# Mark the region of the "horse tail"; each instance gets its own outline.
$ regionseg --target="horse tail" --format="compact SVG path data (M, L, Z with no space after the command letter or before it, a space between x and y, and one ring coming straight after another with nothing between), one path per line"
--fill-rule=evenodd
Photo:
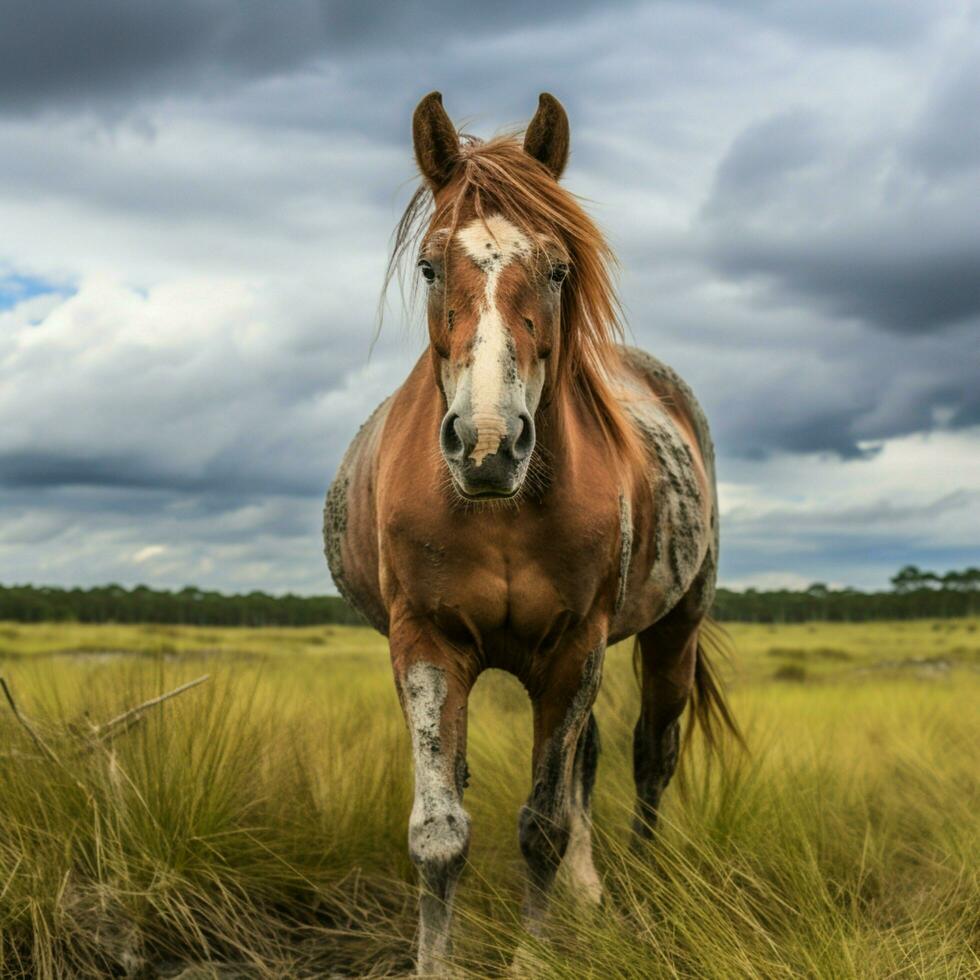
M692 734L695 727L700 729L710 754L718 754L721 749L721 736L726 733L732 736L743 749L747 747L744 737L725 696L712 659L716 653L729 659L734 648L731 638L720 625L710 618L706 618L700 627L696 655L694 682L691 698L691 723L688 734Z

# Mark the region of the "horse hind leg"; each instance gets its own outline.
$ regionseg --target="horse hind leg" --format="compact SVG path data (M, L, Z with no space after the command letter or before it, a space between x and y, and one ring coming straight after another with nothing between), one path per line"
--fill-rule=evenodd
M692 626L683 620L672 622L669 617L639 634L637 638L641 694L641 711L634 730L633 745L634 777L637 797L633 828L637 839L651 839L658 820L661 798L676 769L680 746L680 718L693 693L698 652L698 624Z

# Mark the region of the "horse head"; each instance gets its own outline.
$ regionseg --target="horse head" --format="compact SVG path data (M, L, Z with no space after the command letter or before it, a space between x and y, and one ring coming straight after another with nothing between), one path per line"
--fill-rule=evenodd
M492 180L459 137L443 107L440 94L434 92L421 101L415 113L413 129L416 157L434 200L433 216L421 244L417 265L427 293L427 319L436 382L443 393L445 407L438 442L457 494L469 500L515 497L521 490L530 467L536 440L535 417L548 384L548 362L560 340L563 284L570 270L570 253L561 238L533 220L534 209L523 208L515 215L515 202L507 192L510 181ZM547 210L548 184L556 186L568 156L568 119L562 107L552 96L544 94L523 142L523 162L516 142L508 148L522 173L521 189L544 189L539 206Z

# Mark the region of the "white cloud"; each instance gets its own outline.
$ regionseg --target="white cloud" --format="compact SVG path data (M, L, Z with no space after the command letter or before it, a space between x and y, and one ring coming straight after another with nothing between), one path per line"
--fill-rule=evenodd
M131 561L136 564L142 564L160 556L166 553L166 546L160 545L148 545L140 549L131 556Z
M18 458L35 474L50 462L54 483L126 483L164 488L212 485L223 492L260 487L309 492L324 481L327 464L338 457L343 431L372 409L413 361L391 343L369 364L366 351L369 332L346 344L342 324L318 337L315 324L288 317L257 284L243 280L200 278L160 283L144 293L104 278L91 278L36 323L17 308L7 315L0 360L5 385L0 390L0 414L8 421L0 431L0 458L7 459L7 481L22 482L16 472ZM319 458L309 456L312 445L324 447Z
M879 522L889 525L902 514L911 514L933 507L955 514L962 508L969 519L970 501L980 496L980 455L976 450L980 430L944 431L908 436L883 442L869 460L842 460L826 456L795 456L780 453L763 462L728 464L729 479L721 481L719 491L723 519L761 521L775 511L796 515L799 520L833 519L833 515L858 515L862 529ZM948 541L954 544L957 537L976 535L980 547L980 511L973 510L973 520L966 519ZM933 530L940 530L938 523L930 523Z

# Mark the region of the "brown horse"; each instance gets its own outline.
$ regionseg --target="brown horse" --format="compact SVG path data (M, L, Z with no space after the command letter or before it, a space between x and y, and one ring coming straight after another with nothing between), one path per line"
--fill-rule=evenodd
M413 123L415 156L425 181L398 228L394 258L418 247L418 269L427 293L429 345L402 386L375 411L351 444L327 496L325 514L326 555L341 594L389 639L395 682L413 742L416 795L409 823L409 850L421 878L418 972L439 973L449 956L452 900L470 840L470 821L461 803L468 776L465 754L468 694L484 668L503 668L520 678L533 702L532 790L519 818L519 843L529 871L524 916L530 932L540 933L549 890L563 858L581 894L598 902L602 889L592 862L589 808L599 749L593 709L607 644L637 636L642 702L633 745L637 798L635 833L650 837L662 793L677 766L680 716L690 701L702 724L732 723L698 639L712 602L717 564L718 521L712 445L704 416L687 385L670 369L641 350L621 346L617 302L610 280L611 249L574 197L558 184L569 153L568 119L559 101L545 93L522 141L503 136L485 143L459 135L444 111L439 93L431 93L416 108Z

